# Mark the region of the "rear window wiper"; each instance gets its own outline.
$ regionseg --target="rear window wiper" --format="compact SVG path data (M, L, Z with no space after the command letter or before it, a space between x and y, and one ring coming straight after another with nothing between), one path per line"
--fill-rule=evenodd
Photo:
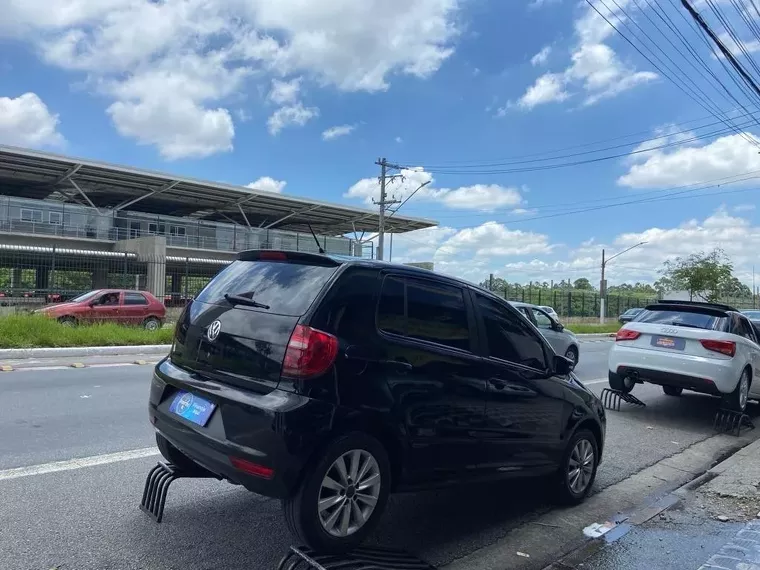
M253 299L241 295L229 294L225 294L224 297L226 301L233 305L244 305L256 308L266 309L270 309L270 306L253 300Z

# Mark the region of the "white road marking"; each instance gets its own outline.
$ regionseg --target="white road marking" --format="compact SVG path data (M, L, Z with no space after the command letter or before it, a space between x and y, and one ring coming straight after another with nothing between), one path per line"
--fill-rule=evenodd
M585 385L598 384L606 382L608 382L608 378L600 378L598 379L591 380L585 381L587 380L581 380L581 382Z
M155 447L151 447L94 456L54 462L10 469L0 470L0 481L39 475L56 472L74 470L101 465L149 457L159 455L159 451Z

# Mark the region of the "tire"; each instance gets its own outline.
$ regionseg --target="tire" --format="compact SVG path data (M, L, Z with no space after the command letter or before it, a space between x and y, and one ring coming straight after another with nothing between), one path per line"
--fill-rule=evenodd
M679 387L669 386L662 386L663 392L667 395L676 397L681 396L682 392L683 392L683 388Z
M158 331L161 327L161 321L154 317L147 317L143 322L143 328L150 331Z
M168 441L165 437L158 433L156 433L156 442L159 450L164 459L184 471L191 472L197 472L203 470L203 468L196 464L193 460L189 458Z
M609 385L611 389L619 391L627 394L631 392L635 386L635 382L628 377L622 377L621 375L610 372L608 376Z
M331 443L324 452L320 453L316 462L307 466L302 482L294 495L282 501L285 518L289 529L298 542L306 545L319 552L338 553L350 551L361 543L372 531L381 517L388 497L391 484L391 470L387 453L380 442L366 434L355 432L340 437ZM374 508L371 500L361 499L348 500L347 496L357 497L353 478L346 477L347 486L341 480L338 461L349 460L343 462L347 476L362 470L363 461L369 462L364 481L371 479L378 482L364 491L363 496L375 497ZM357 514L356 508L363 512L366 521L356 528ZM359 460L360 469L353 467L356 456ZM319 510L320 501L325 504L324 510Z
M593 433L586 429L581 429L575 433L568 443L558 472L555 476L557 480L556 489L556 498L559 503L566 505L576 505L582 502L588 495L594 483L599 463L598 443ZM578 459L592 462L584 469L582 465L580 471L575 478L576 471L572 468L572 463Z
M736 387L732 393L723 396L722 403L723 407L738 412L744 412L746 409L751 379L749 369L745 368L742 373Z
M567 350L564 356L572 361L571 369L575 368L578 362L578 349L574 346L570 346Z
M72 328L78 325L77 320L73 317L69 316L65 316L58 319L58 322L63 326L71 328Z

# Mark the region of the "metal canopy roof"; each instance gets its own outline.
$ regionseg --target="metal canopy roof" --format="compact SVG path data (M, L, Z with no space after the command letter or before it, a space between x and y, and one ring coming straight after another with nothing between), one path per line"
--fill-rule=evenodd
M225 184L210 182L13 147L0 145L0 194L69 202L101 209L127 210L213 221L232 222L253 227L270 228L307 232L309 223L319 234L340 235L355 231L375 232L378 227L378 212ZM399 233L435 226L437 221L395 215L386 221L386 231Z

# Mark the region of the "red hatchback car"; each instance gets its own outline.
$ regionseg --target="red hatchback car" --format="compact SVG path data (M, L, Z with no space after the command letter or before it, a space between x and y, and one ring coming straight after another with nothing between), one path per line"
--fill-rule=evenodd
M64 325L73 326L79 323L92 323L113 322L126 325L141 326L148 330L158 330L163 324L166 312L165 306L153 295L145 291L123 290L107 290L103 289L86 293L67 302L48 306L35 312L57 319Z

